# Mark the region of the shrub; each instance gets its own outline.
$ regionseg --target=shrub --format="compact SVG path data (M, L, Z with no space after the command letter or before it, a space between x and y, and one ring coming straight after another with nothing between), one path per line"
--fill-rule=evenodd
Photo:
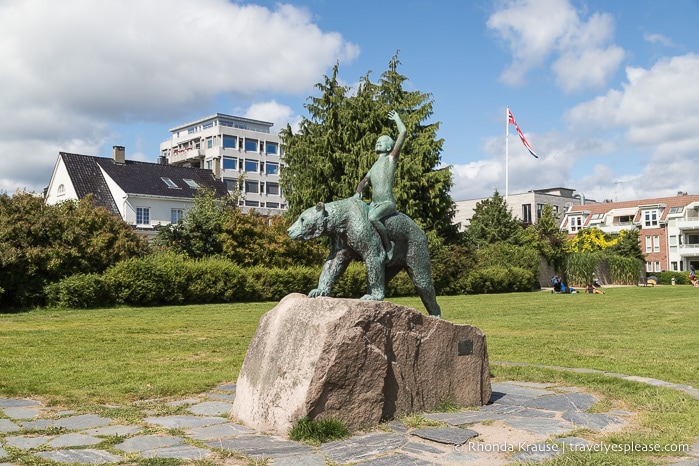
M106 306L113 304L113 300L110 296L105 283L101 275L92 273L90 274L76 274L64 279L59 282L47 285L44 291L49 306L68 308L92 308Z
M209 258L197 260L187 260L186 265L186 287L184 293L184 303L205 303L238 302L251 300L252 294L249 290L249 280L245 269L227 260L218 258Z
M106 271L104 279L117 304L141 305L146 306L168 304L179 304L184 302L185 291L187 283L185 271L188 261L182 256L166 252L153 254L142 258L134 258L123 261Z
M689 272L668 271L657 274L660 284L667 285L671 285L673 276L675 279L675 284L680 285L689 284Z
M491 266L477 269L471 272L466 280L466 288L468 293L476 294L487 293L496 293L526 291L532 291L532 284L536 279L534 275L531 271L516 267L507 268L500 266Z
M638 279L641 269L641 263L637 258L625 256L614 255L610 255L607 260L608 260L610 273L610 279L612 283L628 285L634 285L638 283Z

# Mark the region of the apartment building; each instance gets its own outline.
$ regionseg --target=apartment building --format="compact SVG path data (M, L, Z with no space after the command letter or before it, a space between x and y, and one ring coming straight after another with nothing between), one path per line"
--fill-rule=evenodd
M282 214L287 208L279 183L279 177L282 160L281 144L278 135L271 132L272 123L219 113L212 115L170 129L171 137L160 144L160 158L170 165L192 167L212 170L216 178L222 180L230 192L240 191L240 206L245 211L252 209L267 215Z
M616 234L625 229L638 229L641 249L646 256L645 272L678 271L688 270L690 265L699 268L699 195L690 195L679 192L677 196L620 202L576 205L565 213L561 229L572 236L582 229L596 227L605 233Z
M581 204L584 195L574 194L576 190L560 187L534 190L523 193L508 195L507 204L512 211L513 216L525 224L536 224L540 217L544 206L548 204L552 206L554 214L559 216L559 225L562 218L561 214L573 206ZM456 201L455 206L456 210L453 223L460 225L461 231L465 230L469 225L477 204L488 198L480 198L468 200Z

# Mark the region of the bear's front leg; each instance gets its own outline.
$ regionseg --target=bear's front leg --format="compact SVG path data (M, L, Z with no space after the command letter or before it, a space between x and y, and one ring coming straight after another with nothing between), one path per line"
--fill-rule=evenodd
M352 258L352 254L350 250L346 249L342 249L333 252L323 266L318 284L318 288L314 289L309 292L308 297L329 296L331 289L335 282L347 268Z

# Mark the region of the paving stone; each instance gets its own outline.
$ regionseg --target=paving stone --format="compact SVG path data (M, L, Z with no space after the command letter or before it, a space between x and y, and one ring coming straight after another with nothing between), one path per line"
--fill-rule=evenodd
M159 425L166 428L190 428L223 423L228 422L227 419L220 417L201 417L186 415L172 415L174 416L154 417L145 418L144 421L153 424Z
M430 428L416 429L410 432L410 434L428 440L440 443L454 445L462 445L472 438L478 436L478 432L470 429L464 429L452 427L442 427L440 428Z
M254 431L246 427L232 423L228 423L224 424L220 424L211 426L199 427L191 429L188 437L199 440L210 440L220 438L224 438L253 433Z
M214 416L220 415L227 414L231 411L233 405L232 404L220 401L212 401L208 402L204 402L193 405L188 408L188 411L192 413L197 415Z
M172 458L184 460L201 460L212 453L212 452L206 449L200 448L184 444L143 451L139 454L145 458Z
M183 442L181 438L170 436L164 436L149 435L145 436L139 436L127 439L123 442L113 447L113 448L124 451L128 453L150 450L157 448L167 447L180 444Z
M20 422L21 426L25 429L36 430L42 430L47 429L53 426L55 420L47 419L37 419L39 420L32 421Z
M566 394L547 396L535 399L525 403L524 406L529 407L563 412L572 410L583 411L587 410L597 402L597 398L592 395L584 393L573 393L571 394Z
M424 417L432 420L444 422L454 426L476 423L486 421L492 421L506 419L508 415L490 412L466 411L454 413L430 413L424 414Z
M71 433L63 435L57 437L48 442L48 446L55 448L86 446L95 445L102 442L103 440L92 436L79 433Z
M5 449L1 446L0 447L0 458L8 456L7 455L7 453Z
M529 386L524 386L524 384L505 382L496 383L491 384L492 391L507 395L528 398L535 398L546 395L552 395L556 393L552 391L540 388L536 388Z
M693 458L686 458L677 462L671 463L669 463L673 466L699 466L699 459Z
M534 444L528 445L525 449L521 450L512 457L511 458L512 461L525 463L538 462L553 458L562 454L563 450L562 446L555 444L542 442Z
M515 414L518 417L527 417L548 418L554 418L556 415L556 413L552 411L541 410L539 409L524 408Z
M206 394L207 397L212 399L216 399L224 401L231 403L233 403L235 399L235 394L233 394L211 393L211 392Z
M39 416L42 408L38 407L6 407L8 408L1 408L5 415L12 419L33 419Z
M358 462L367 459L369 459L402 447L408 440L402 435L393 433L373 432L372 433L356 436L349 439L331 442L321 445L321 450L332 460L339 463Z
M311 454L295 456L289 456L277 458L274 461L274 466L325 466L327 463L325 458L322 454L314 453L316 454Z
M434 466L435 463L428 461L401 454L394 454L361 463L362 466Z
M141 432L143 429L137 426L115 425L109 425L111 426L100 427L92 429L85 431L86 434L96 436L125 436L135 434Z
M21 429L17 424L8 419L0 419L0 432L3 433L9 432L13 432L17 431Z
M236 383L225 383L227 384L223 384L216 387L217 390L235 392L236 390Z
M21 399L14 399L0 398L0 408L28 407L37 406L41 406L41 402L35 400Z
M611 425L620 424L624 424L623 420L617 417L602 413L588 413L573 411L566 411L562 416L562 418L573 423L573 424L595 430L603 430Z
M409 441L408 443L403 446L401 450L405 452L422 454L426 453L431 454L442 454L446 453L446 451L431 445ZM448 447L451 449L452 447Z
M408 431L408 427L401 421L396 419L388 423L387 426L394 432L401 433L405 433Z
M105 451L100 450L88 449L72 450L58 450L38 453L35 455L55 462L70 463L93 464L112 463L122 462L123 458Z
M185 405L189 405L199 403L201 400L198 398L189 398L187 399L177 400L170 402L166 403L167 406L175 407Z
M54 427L64 428L68 430L81 430L96 427L108 426L113 420L92 414L84 414L86 415L81 415L58 419L53 422Z
M247 435L234 438L214 440L204 443L210 447L233 451L260 458L262 457L275 458L315 452L314 448L307 445L278 438L260 435Z
M5 440L6 445L20 449L25 450L36 448L41 445L51 440L53 438L50 436L37 436L33 437L27 436L17 436L13 437L6 437Z
M541 418L517 418L505 420L506 423L513 427L542 435L559 435L573 430L575 426L567 421L555 419Z

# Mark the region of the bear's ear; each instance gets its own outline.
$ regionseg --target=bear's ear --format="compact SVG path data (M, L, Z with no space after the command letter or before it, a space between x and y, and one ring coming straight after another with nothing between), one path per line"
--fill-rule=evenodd
M319 211L323 211L324 209L324 203L322 202L318 202L316 206L316 210Z

